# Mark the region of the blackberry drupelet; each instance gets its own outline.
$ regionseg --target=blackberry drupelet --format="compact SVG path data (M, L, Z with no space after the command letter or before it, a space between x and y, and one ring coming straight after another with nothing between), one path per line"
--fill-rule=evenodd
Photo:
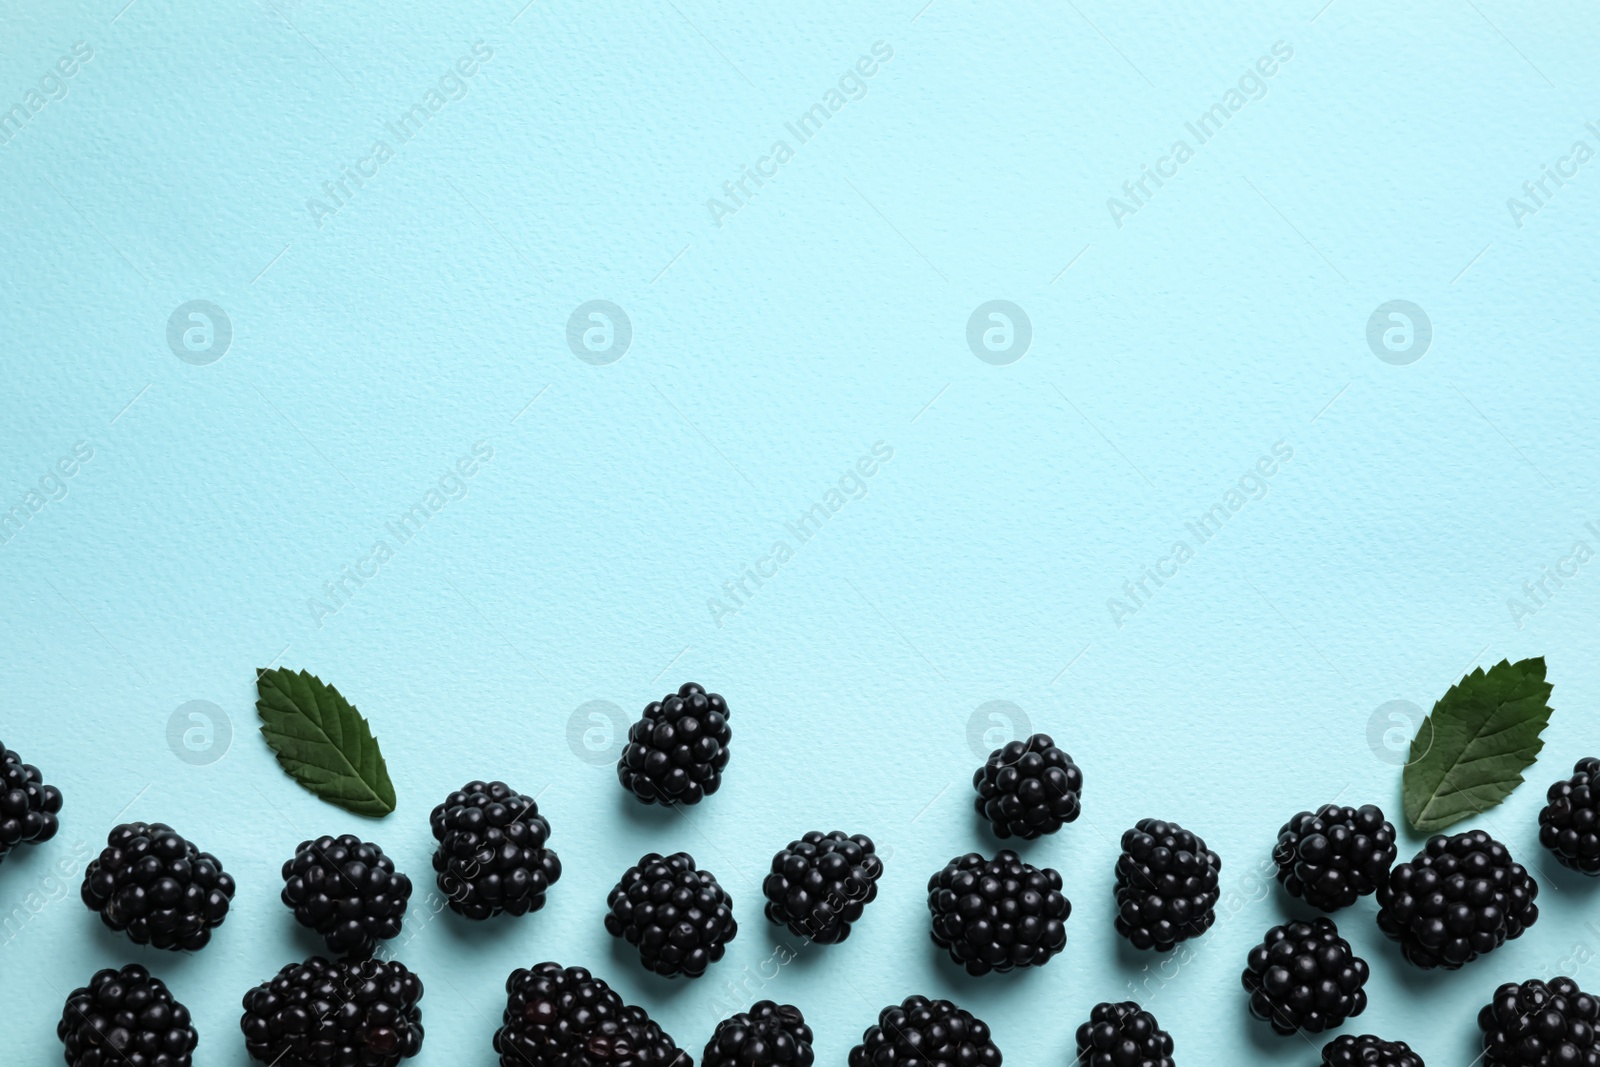
M543 908L547 889L561 878L562 868L556 852L545 847L551 832L534 799L516 792L503 782L472 781L455 792L433 810L429 821L438 846L432 860L438 886L452 911L471 920L483 920L499 914L523 915Z
M107 969L95 973L88 986L75 989L67 999L56 1033L65 1047L65 1057L69 1067L191 1067L198 1037L187 1008L173 998L166 985L141 966L131 964L119 970Z
M421 981L403 965L394 961L334 961L316 957L284 966L274 978L250 990L244 997L241 1024L250 1058L277 1067L392 1067L419 1052L424 1037L418 1001L424 996Z
M644 803L695 804L719 789L722 771L728 763L731 732L728 722L729 711L724 698L694 683L684 683L676 693L647 705L640 720L630 727L629 740L618 761L618 774L622 785Z
M493 1036L501 1067L692 1067L692 1059L639 1007L627 1005L607 984L584 969L550 962L512 972L506 984L508 996L502 1025Z
M1122 836L1122 852L1116 864L1117 931L1137 948L1168 952L1178 943L1201 935L1214 924L1221 860L1198 836L1174 823L1145 818Z
M1003 839L1015 836L1031 841L1044 834L1052 834L1079 817L1083 775L1068 753L1056 746L1050 736L1039 733L996 749L974 774L975 808L989 822L996 836Z
M1600 1027L1600 1000L1580 990L1571 977L1556 977L1547 982L1538 980L1500 985L1491 1002L1479 1012L1478 1024L1483 1034L1485 1067L1600 1067L1600 1051L1597 1047L1597 1031Z
M1480 830L1432 837L1413 861L1396 865L1377 893L1379 927L1389 938L1400 943L1403 956L1416 967L1456 969L1516 937L1537 920L1537 883L1502 844Z
M63 796L56 787L43 784L40 771L34 766L23 763L19 754L0 743L0 862L18 845L43 843L54 837L59 827L58 814L62 808Z
M630 868L609 894L605 927L612 934L637 947L644 968L668 978L683 975L692 978L702 976L709 965L723 958L726 944L735 938L738 927L731 910L732 900L709 871L697 870L693 857L684 852L664 857L653 852L641 858L638 865Z
M1423 1060L1405 1042L1390 1042L1371 1035L1352 1036L1344 1034L1322 1047L1321 1067L1425 1067Z
M1174 1067L1172 1037L1160 1028L1154 1016L1134 1002L1097 1004L1092 1010L1089 1021L1079 1026L1076 1034L1077 1054L1075 1062L1080 1067Z
M949 1001L912 996L899 1005L887 1006L880 1014L878 1022L864 1032L862 1043L851 1049L847 1067L1000 1067L1003 1055L991 1039L990 1029L985 1023Z
M929 880L927 904L932 915L932 940L973 976L1044 964L1066 946L1065 922L1072 907L1061 891L1063 879L1055 869L1040 869L1021 861L1014 851L1001 851L991 861L974 852L954 859Z
M378 941L397 937L412 889L408 876L396 872L392 860L377 846L350 835L301 842L293 859L284 863L282 901L293 910L297 921L324 936L331 952L362 958L372 955Z
M839 830L825 835L814 830L776 854L762 888L766 898L765 915L773 924L786 925L793 934L821 944L839 943L848 937L852 924L861 918L865 905L875 900L883 866L871 839L863 835L847 836Z
M718 1024L702 1055L701 1067L811 1067L815 1059L812 1044L812 1032L799 1009L791 1005L779 1005L771 1001L761 1001L752 1006L748 1013L739 1013Z
M1547 804L1539 814L1539 842L1553 854L1561 865L1591 876L1600 876L1600 760L1591 757L1578 761L1570 778L1552 784L1547 793Z
M121 824L111 831L106 848L88 865L81 889L82 900L112 930L127 933L134 942L168 950L199 950L209 942L212 930L223 922L237 886L215 857L198 849L165 824Z
M1397 855L1395 827L1385 819L1382 810L1372 804L1357 808L1327 804L1314 812L1301 811L1282 827L1273 854L1279 881L1290 895L1328 913L1355 904L1359 897L1373 893L1386 878Z
M1364 1012L1368 1001L1363 987L1370 975L1367 963L1355 955L1349 943L1340 936L1332 919L1320 918L1310 921L1296 921L1269 929L1263 943L1250 951L1241 982L1250 995L1250 1011L1256 1018L1269 1022L1276 1033L1290 1036L1298 1030L1317 1034Z

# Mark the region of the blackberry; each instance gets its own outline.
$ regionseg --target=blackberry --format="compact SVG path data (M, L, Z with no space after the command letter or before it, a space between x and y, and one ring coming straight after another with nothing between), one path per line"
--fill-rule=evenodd
M1171 951L1177 943L1201 935L1214 924L1221 860L1198 836L1174 823L1145 818L1123 834L1116 872L1117 931L1138 948Z
M54 837L59 827L58 815L63 805L62 793L56 787L43 784L41 774L36 767L22 762L19 754L0 743L0 862L18 845L43 843Z
M502 1067L690 1067L693 1060L639 1007L627 1005L607 984L584 969L550 962L512 972L506 984L508 997L502 1025L495 1033L493 1043Z
M1068 753L1057 747L1048 735L1040 733L1021 741L1013 741L991 753L985 764L974 773L975 808L989 822L996 836L1003 839L1015 836L1031 841L1043 834L1052 834L1079 817L1083 775Z
M752 1006L748 1013L739 1013L719 1023L705 1048L701 1062L702 1067L811 1067L815 1059L812 1044L812 1031L798 1008L769 1001L761 1001Z
M282 866L285 883L281 898L301 924L324 936L331 952L361 958L372 955L378 940L397 937L412 889L408 876L395 872L393 861L377 846L350 835L301 842L294 857Z
M646 706L640 720L630 727L629 740L618 761L618 774L622 785L644 803L695 804L720 788L722 771L728 763L731 732L728 722L729 711L724 698L694 683L684 683L677 692Z
M1400 943L1404 957L1417 967L1456 969L1518 936L1538 919L1537 884L1523 866L1513 861L1506 847L1481 830L1431 837L1412 862L1396 865L1377 892L1379 928L1391 939Z
M1321 1067L1425 1067L1423 1060L1405 1042L1390 1042L1371 1035L1352 1036L1344 1034L1323 1047L1321 1055Z
M1397 855L1395 827L1385 819L1381 809L1371 804L1356 808L1328 804L1313 812L1301 811L1282 827L1273 854L1279 881L1290 895L1328 913L1355 904L1359 897L1373 893L1386 878Z
M1600 809L1600 759L1590 758L1578 760L1571 778L1553 783L1547 793L1547 804L1541 811L1539 818L1541 844L1552 853L1561 865L1591 876L1600 876Z
M165 824L139 822L119 825L109 833L107 847L87 867L80 894L87 907L99 913L104 924L115 931L126 932L134 942L168 950L200 950L210 941L212 929L222 924L237 886L213 854L203 853Z
M1244 988L1251 993L1250 1010L1254 1017L1269 1022L1276 1033L1289 1036L1299 1030L1316 1034L1337 1026L1366 1010L1367 996L1363 988L1370 974L1367 963L1355 955L1349 943L1340 936L1332 919L1318 918L1311 921L1296 921L1269 929L1263 943L1250 951L1242 978Z
M1562 976L1545 981L1535 980L1500 985L1489 1004L1479 1012L1478 1024L1483 1033L1484 1067L1597 1067L1600 1063L1600 1051L1597 1047L1597 1030L1600 1026L1600 1000L1580 990L1573 979Z
M899 1005L887 1006L880 1014L878 1022L864 1032L862 1043L851 1049L847 1067L1000 1067L1003 1055L991 1039L990 1029L985 1023L949 1001L912 996Z
M1134 1002L1097 1004L1092 1011L1089 1021L1079 1026L1076 1034L1077 1054L1075 1062L1080 1067L1174 1067L1172 1037L1160 1028L1154 1016Z
M198 1037L187 1008L173 998L166 985L141 966L131 964L119 970L105 969L94 974L88 986L75 989L67 999L56 1033L65 1047L65 1059L70 1067L191 1067Z
M732 901L710 872L697 869L693 857L684 852L664 857L651 852L630 868L609 894L605 925L608 932L637 947L645 969L669 978L683 975L692 978L702 976L709 965L723 958L726 944L735 938L738 927L731 910Z
M825 945L844 941L850 933L851 925L861 918L865 905L877 898L877 882L884 870L871 839L863 835L847 836L839 830L825 835L813 830L774 855L770 870L761 887L766 898L765 915L774 925L786 925L793 934Z
M1001 851L990 861L975 852L955 858L931 878L928 885L928 906L932 916L932 940L973 976L1044 964L1066 946L1065 922L1072 907L1061 891L1063 879L1055 869L1040 869L1021 861L1014 851Z
M392 1067L419 1052L424 1038L418 1001L423 997L422 982L402 964L392 961L334 961L315 956L302 963L287 964L275 976L244 995L241 1025L250 1058L277 1067Z
M430 813L431 830L438 844L433 860L438 886L452 911L471 920L483 920L502 913L520 916L543 908L547 889L559 880L562 870L557 853L545 847L551 830L533 798L518 793L502 782L472 781L450 795Z

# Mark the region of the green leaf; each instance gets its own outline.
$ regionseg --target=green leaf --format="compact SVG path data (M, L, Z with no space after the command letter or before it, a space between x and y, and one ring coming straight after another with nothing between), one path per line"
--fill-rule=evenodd
M260 729L285 771L315 796L357 814L381 818L396 809L396 797L381 751L365 719L334 687L305 671L293 672L282 669L262 669L257 672L258 695L257 708L263 724Z
M1533 763L1544 744L1540 736L1551 715L1545 660L1541 656L1513 664L1503 660L1486 673L1481 667L1466 676L1437 702L1413 739L1409 760L1403 772L1402 789L1406 817L1417 831L1433 832L1480 813L1500 803L1524 780L1521 772Z

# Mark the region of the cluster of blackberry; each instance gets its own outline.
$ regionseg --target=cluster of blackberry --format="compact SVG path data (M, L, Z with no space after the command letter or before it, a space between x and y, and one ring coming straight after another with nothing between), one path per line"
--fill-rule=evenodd
M400 962L374 957L400 933L413 885L378 845L344 834L303 841L282 868L282 902L339 957L291 963L245 995L240 1025L250 1057L280 1067L394 1067L422 1049L421 980ZM1521 935L1538 918L1538 885L1502 844L1480 831L1434 836L1411 862L1397 864L1396 830L1379 808L1330 805L1297 814L1282 826L1271 855L1286 894L1330 914L1375 894L1378 926L1417 967L1455 969ZM656 1022L585 969L548 962L512 973L494 1047L503 1067L692 1067L692 1060ZM502 782L472 781L450 795L430 813L436 878L445 906L471 921L538 911L562 869L536 801ZM956 857L928 881L932 941L972 976L1042 966L1064 949L1070 908L1060 873L1005 851ZM162 823L119 824L85 872L81 897L107 926L158 949L198 951L227 916L236 886L219 861ZM738 933L730 895L689 853L645 855L608 894L607 931L636 949L643 968L667 978L703 976ZM1116 930L1137 949L1168 952L1215 925L1221 860L1198 835L1174 823L1146 818L1124 833L1115 870ZM1327 917L1275 925L1248 955L1242 978L1251 1013L1283 1035L1321 1033L1364 1012L1369 969ZM188 1011L147 969L102 970L68 998L58 1029L70 1067L190 1067L198 1039ZM767 920L814 944L842 943L876 896L885 865L869 836L809 831L774 855L762 886ZM645 709L617 763L622 786L644 803L695 804L719 789L731 742L726 701L692 682ZM1479 1014L1486 1067L1600 1066L1600 1001L1564 978L1503 984ZM997 838L1031 840L1060 830L1080 814L1083 772L1046 734L997 748L974 774L975 806ZM999 1067L1002 1058L986 1023L949 1001L915 996L885 1008L848 1057L849 1067ZM765 999L720 1021L701 1054L704 1067L814 1067L813 1032L798 1008ZM1600 760L1586 759L1551 789L1540 819L1540 841L1564 867L1600 876ZM1174 1040L1140 1003L1098 1003L1075 1033L1078 1067L1173 1067ZM34 768L0 744L0 854L54 837L63 798ZM1369 1035L1346 1035L1322 1047L1322 1067L1424 1067L1409 1045Z

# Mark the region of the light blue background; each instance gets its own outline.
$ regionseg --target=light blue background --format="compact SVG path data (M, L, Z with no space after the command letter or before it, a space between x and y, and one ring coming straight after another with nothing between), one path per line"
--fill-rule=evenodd
M1131 9L1111 2L819 4L782 11L688 0L643 4L487 0L355 10L318 0L73 2L40 8L7 0L0 16L0 107L19 102L79 40L95 55L0 151L3 418L0 505L15 505L79 441L94 455L0 550L0 734L67 794L60 836L0 866L0 984L9 1063L53 1063L61 1001L100 966L149 963L196 1013L202 1064L244 1065L239 997L313 945L278 901L278 867L303 837L350 831L377 840L427 889L430 808L468 778L501 777L540 797L566 872L538 916L480 926L415 909L399 956L425 979L426 1063L488 1065L508 971L546 959L591 966L698 1055L723 1005L770 997L803 1007L822 1063L839 1064L882 1007L913 993L952 997L990 1022L1009 1064L1063 1064L1090 1006L1140 987L1187 1063L1316 1063L1315 1048L1248 1019L1238 977L1248 947L1293 908L1258 873L1285 818L1334 797L1399 809L1388 700L1426 707L1473 664L1546 654L1556 711L1531 782L1481 822L1540 874L1542 919L1525 937L1455 975L1412 971L1375 929L1370 899L1336 918L1374 970L1369 1011L1342 1031L1407 1039L1436 1067L1475 1058L1475 1013L1499 982L1567 972L1600 989L1600 912L1594 891L1537 854L1535 817L1546 785L1596 748L1598 562L1586 565L1520 625L1506 604L1600 522L1594 446L1598 161L1517 227L1505 203L1598 119L1595 20L1585 4L1450 0L1403 11L1367 0ZM954 854L996 847L971 814L969 720L994 700L1013 702L1086 768L1084 818L1024 853L1062 871L1073 906L1068 950L1042 971L969 980L928 944L925 879ZM77 900L78 871L118 819L166 820L224 860L241 890L213 945L193 958L148 952L104 930ZM588 700L637 710L689 678L728 697L736 739L724 790L687 817L640 809L580 753ZM340 687L373 721L400 796L399 811L376 824L323 805L284 778L254 728L253 669L273 662L310 669ZM1235 907L1180 966L1156 973L1112 933L1111 871L1121 830L1146 815L1181 820L1220 852ZM669 985L615 951L601 924L606 889L643 851L690 849L733 893L742 933L705 981ZM770 854L806 829L869 832L891 856L878 900L850 940L775 968L757 886ZM1280 40L1294 58L1120 229L1105 204ZM706 205L880 40L894 55L752 201L716 226ZM481 39L494 57L320 229L305 207ZM1106 605L1280 441L1294 458L1120 628ZM307 606L479 441L494 456L333 615ZM1025 308L1034 340L1020 362L992 367L966 348L967 315L992 298ZM1419 363L1390 366L1367 347L1368 315L1394 298L1426 308L1435 337ZM634 339L620 362L594 367L567 348L567 317L594 298L625 307ZM165 342L169 314L197 298L225 308L234 339L210 366L183 363ZM168 748L168 718L192 699L219 706L234 734L220 761L191 766ZM804 545L784 531L881 440L894 456ZM795 555L718 625L707 603L781 538Z

